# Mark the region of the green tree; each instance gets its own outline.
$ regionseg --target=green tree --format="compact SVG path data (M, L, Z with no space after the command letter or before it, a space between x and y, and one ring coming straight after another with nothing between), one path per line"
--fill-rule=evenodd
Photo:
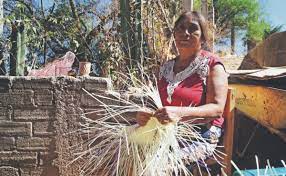
M261 20L257 19L259 20L254 20L249 22L247 27L247 31L245 37L243 38L245 42L246 46L247 44L247 49L248 51L255 47L257 43L265 39L265 31L269 31L270 30L270 26L269 23L268 23L263 20Z
M21 13L20 8L26 12L21 14L21 21L24 26L25 32L25 44L27 49L25 65L30 68L38 68L47 62L52 58L60 57L68 51L74 52L79 60L86 59L93 62L96 74L102 76L113 71L120 71L137 62L130 62L133 60L137 61L144 65L144 70L153 71L153 66L157 65L166 59L172 57L173 39L171 33L173 24L179 14L181 1L173 0L168 1L158 0L159 1L148 0L144 1L140 0L133 1L125 0L127 9L128 7L130 12L120 9L119 0L108 1L104 0L86 0L82 1L74 0L70 0L62 1L56 0L51 3L44 3L49 1L47 0L32 1L24 0L3 1L5 22L4 26L6 33L3 38L6 43L11 56L17 57L17 52L24 50L17 50L16 40L15 25L19 21L17 17ZM121 19L127 18L126 22ZM135 67L135 71L140 70Z
M263 14L260 6L258 0L214 0L215 15L216 33L217 36L222 37L230 36L231 40L231 51L234 53L236 36L236 32L240 30L247 30L246 39L251 41L254 40L258 41L262 40L263 36L263 31L268 28L268 24L263 20Z
M255 47L257 43L265 39L274 33L282 31L283 25L272 26L268 23L262 20L261 21L255 22L249 24L246 36L245 35L244 41L247 46L248 51Z
M17 48L17 40L16 35L19 30L14 27L19 27L19 15L21 14L21 26L24 26L25 32L25 41L21 40L21 42L27 46L26 61L27 66L35 68L40 67L49 59L61 56L68 51L71 51L75 53L78 59L87 59L95 63L99 68L108 56L101 44L115 35L109 31L114 28L115 23L110 22L115 15L115 12L106 7L110 4L99 3L102 1L77 1L71 0L67 1L54 1L52 5L48 7L44 7L46 0L36 1L11 0L10 2L5 1L3 2L5 17L5 21L4 25L6 30L6 34L3 38L9 47L11 58L11 64L15 66L16 62L12 59L17 58L21 52L23 56L22 49ZM106 25L107 23L112 25ZM26 13L21 13L23 11Z

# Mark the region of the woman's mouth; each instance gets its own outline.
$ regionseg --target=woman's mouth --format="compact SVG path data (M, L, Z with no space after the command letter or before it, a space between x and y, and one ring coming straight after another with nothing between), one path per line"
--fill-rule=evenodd
M188 40L176 40L177 43L184 44L189 44L191 42Z

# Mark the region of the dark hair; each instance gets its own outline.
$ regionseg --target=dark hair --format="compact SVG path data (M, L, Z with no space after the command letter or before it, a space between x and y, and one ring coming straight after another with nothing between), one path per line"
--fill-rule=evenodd
M174 28L176 28L183 20L187 18L191 18L193 21L197 21L199 23L201 30L202 34L201 38L204 43L205 46L203 47L208 47L209 42L209 38L208 33L209 32L208 25L207 21L202 14L196 11L188 11L183 13L182 13L176 21L174 25Z

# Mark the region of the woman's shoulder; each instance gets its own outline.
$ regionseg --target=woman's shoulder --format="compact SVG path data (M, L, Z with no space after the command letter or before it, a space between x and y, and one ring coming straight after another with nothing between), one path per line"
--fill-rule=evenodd
M220 59L217 55L212 52L204 50L201 51L201 56L206 57L209 59L216 59L220 60Z
M211 68L216 65L218 64L223 65L223 63L219 57L215 54L211 52L204 50L201 51L201 56L206 57L208 60L208 64Z

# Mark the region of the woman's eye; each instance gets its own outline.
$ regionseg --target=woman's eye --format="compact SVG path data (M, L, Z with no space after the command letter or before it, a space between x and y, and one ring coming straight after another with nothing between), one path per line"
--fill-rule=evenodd
M196 27L189 27L188 30L189 33L193 33L197 31L198 31L200 30Z

